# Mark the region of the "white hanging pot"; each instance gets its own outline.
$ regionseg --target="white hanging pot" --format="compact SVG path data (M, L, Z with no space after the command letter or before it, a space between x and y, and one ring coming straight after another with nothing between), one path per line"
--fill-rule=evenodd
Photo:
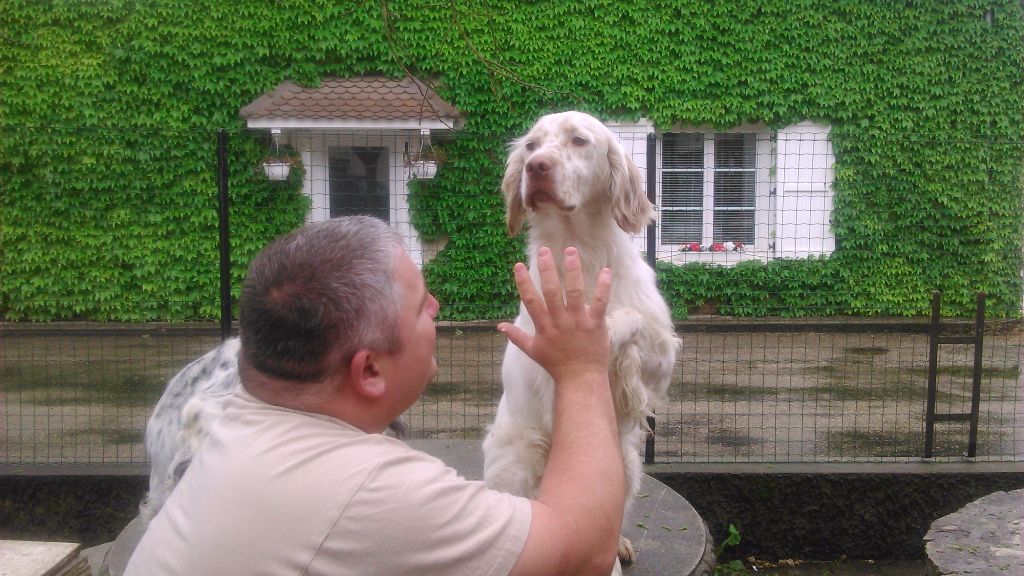
M432 179L436 173L437 167L437 162L430 160L418 160L410 162L410 179Z
M268 161L263 163L264 172L269 180L276 181L286 180L290 171L290 165L288 162L276 161Z

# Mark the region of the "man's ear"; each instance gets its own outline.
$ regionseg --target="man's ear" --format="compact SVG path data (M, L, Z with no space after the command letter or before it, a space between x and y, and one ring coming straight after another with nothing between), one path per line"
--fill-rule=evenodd
M347 385L351 387L354 392L369 399L378 399L383 396L386 390L386 382L381 372L379 363L380 359L379 355L373 351L366 349L360 349L353 357L349 366L349 377Z

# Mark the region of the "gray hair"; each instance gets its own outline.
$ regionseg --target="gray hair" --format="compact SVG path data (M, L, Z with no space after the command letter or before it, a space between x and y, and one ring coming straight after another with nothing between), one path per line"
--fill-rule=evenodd
M274 241L260 252L251 263L242 290L240 305L240 330L244 360L258 371L285 380L297 382L319 382L340 367L346 366L359 349L367 348L383 352L397 352L399 345L398 322L401 296L392 276L396 255L404 247L398 233L380 220L365 216L350 216L307 225Z

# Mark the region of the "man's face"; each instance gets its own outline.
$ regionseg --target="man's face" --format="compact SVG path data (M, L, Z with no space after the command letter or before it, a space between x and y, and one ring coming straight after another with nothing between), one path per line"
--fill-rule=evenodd
M401 345L400 351L389 358L387 379L391 397L400 404L397 416L416 401L437 372L437 363L434 355L436 340L435 318L439 309L439 303L427 290L421 273L405 251L399 251L396 257L393 279L400 294L401 309L398 321L399 338Z

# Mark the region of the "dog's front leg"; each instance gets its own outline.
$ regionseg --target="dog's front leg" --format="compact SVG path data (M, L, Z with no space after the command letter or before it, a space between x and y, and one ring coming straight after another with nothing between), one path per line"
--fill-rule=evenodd
M499 404L494 422L489 428L483 443L484 459L484 479L488 486L497 490L531 498L536 496L549 453L553 415L553 387L549 375L523 352L510 343L507 348L502 368L502 379L505 389Z
M499 416L489 430L483 442L484 460L484 479L487 486L496 490L534 499L538 494L540 480L547 462L550 445L550 437L536 428L524 425Z
M610 345L610 380L612 388L614 406L619 425L620 433L628 433L635 424L645 428L649 408L647 391L643 381L643 368L644 356L639 341L644 325L644 319L636 310L629 308L621 308L608 315L608 321Z

